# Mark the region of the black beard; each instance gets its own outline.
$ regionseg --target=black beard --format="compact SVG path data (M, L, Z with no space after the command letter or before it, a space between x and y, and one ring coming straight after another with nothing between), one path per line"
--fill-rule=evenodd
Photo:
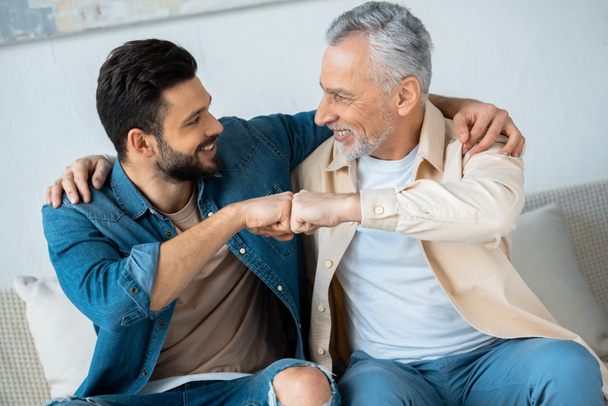
M209 165L205 165L198 160L198 152L202 149L202 145L198 147L194 155L189 155L173 150L162 137L157 137L160 156L155 163L156 168L165 181L176 183L193 181L195 182L202 178L207 179L212 177L219 172L221 166L221 162L217 154L213 158L213 162Z

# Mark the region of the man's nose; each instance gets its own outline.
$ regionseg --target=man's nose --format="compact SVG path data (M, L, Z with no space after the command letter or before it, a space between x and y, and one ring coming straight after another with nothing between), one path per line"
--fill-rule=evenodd
M320 102L315 115L315 123L319 126L323 126L334 121L336 121L337 117L332 106L331 100L329 96L325 94Z
M218 135L223 131L223 127L221 123L211 114L210 114L213 121L213 123L209 128L206 134L204 135L209 136L214 136Z

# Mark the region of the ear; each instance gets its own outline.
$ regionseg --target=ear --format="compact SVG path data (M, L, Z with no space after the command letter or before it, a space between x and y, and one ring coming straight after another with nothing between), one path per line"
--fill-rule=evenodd
M156 141L153 135L146 133L139 129L136 128L129 130L127 142L128 146L128 150L134 153L147 158L153 157L156 146Z
M397 96L397 111L400 116L404 117L408 115L413 108L419 104L421 91L420 84L416 77L408 76L402 80L396 88Z

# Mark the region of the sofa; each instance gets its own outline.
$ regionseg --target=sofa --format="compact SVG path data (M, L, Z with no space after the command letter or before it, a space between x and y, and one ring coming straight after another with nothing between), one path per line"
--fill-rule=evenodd
M512 237L512 261L524 279L558 322L582 336L604 362L608 359L608 178L527 194L525 206ZM0 344L0 406L15 406L42 405L52 397L71 394L84 377L94 348L95 336L92 326L69 302L62 293L55 277L36 278L23 275L16 277L12 288L0 292L0 322L2 326Z

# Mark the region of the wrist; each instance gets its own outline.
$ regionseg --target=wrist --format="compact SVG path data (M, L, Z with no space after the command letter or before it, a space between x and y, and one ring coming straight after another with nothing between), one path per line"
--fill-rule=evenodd
M246 228L246 220L245 216L246 210L244 210L242 202L238 202L227 205L208 217L208 219L212 217L214 221L218 221L221 226L219 226L233 235L241 231Z
M345 222L354 221L360 223L362 219L361 202L361 198L359 193L353 193L347 195L343 205L345 206L340 212L343 218L341 222Z
M444 117L451 119L453 119L456 114L463 109L470 103L475 100L470 99L450 97L441 96L439 95L429 94L429 100L433 105L439 109Z
M112 166L115 164L116 158L117 157L105 154L102 153L97 156L102 157Z

